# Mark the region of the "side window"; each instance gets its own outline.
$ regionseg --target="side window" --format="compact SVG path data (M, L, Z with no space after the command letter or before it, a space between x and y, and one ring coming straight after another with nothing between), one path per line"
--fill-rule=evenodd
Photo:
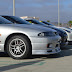
M34 24L39 24L34 21L30 21Z
M3 17L5 18L13 23L15 22L9 17Z
M29 23L36 24L37 24L35 21L31 20L25 20L28 21Z
M27 22L31 23L33 22L29 21Z

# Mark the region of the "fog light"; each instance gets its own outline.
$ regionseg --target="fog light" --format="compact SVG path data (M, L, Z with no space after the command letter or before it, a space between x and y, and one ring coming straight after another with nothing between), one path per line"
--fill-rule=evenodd
M47 47L48 48L52 48L52 44L48 44Z

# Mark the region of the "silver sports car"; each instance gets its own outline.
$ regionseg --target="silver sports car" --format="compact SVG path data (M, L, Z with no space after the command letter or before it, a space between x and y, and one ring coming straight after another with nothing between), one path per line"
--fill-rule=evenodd
M60 41L61 37L58 35L56 31L49 28L46 28L30 24L11 24L13 23L7 20L2 17L0 17L0 52L7 52L9 55L10 56L15 59L21 59L29 57L33 54L33 55L37 55L35 54L39 55L52 54L59 53L61 51L60 48Z

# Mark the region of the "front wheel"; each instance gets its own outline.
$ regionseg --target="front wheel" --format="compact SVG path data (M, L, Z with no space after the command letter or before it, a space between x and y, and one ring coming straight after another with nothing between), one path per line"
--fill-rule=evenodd
M6 46L7 50L7 52L12 58L17 59L21 59L26 58L31 56L32 52L31 46L29 41L27 37L19 35L18 36L14 36L9 39Z

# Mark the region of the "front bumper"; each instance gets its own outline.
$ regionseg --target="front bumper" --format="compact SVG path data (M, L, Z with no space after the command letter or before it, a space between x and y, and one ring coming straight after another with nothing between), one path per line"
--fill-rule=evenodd
M59 45L62 47L68 45L69 42L67 41L68 42L64 42Z
M52 49L44 50L32 50L32 54L35 55L46 55L55 54L61 52L60 46L59 48Z
M72 41L68 41L68 45L72 45Z
M56 36L52 37L35 37L37 38L33 37L31 38L32 44L32 53L33 55L38 54L52 54L59 53L61 51L60 48L60 43L61 37L59 36ZM47 45L50 44L53 46L49 48L48 49Z

